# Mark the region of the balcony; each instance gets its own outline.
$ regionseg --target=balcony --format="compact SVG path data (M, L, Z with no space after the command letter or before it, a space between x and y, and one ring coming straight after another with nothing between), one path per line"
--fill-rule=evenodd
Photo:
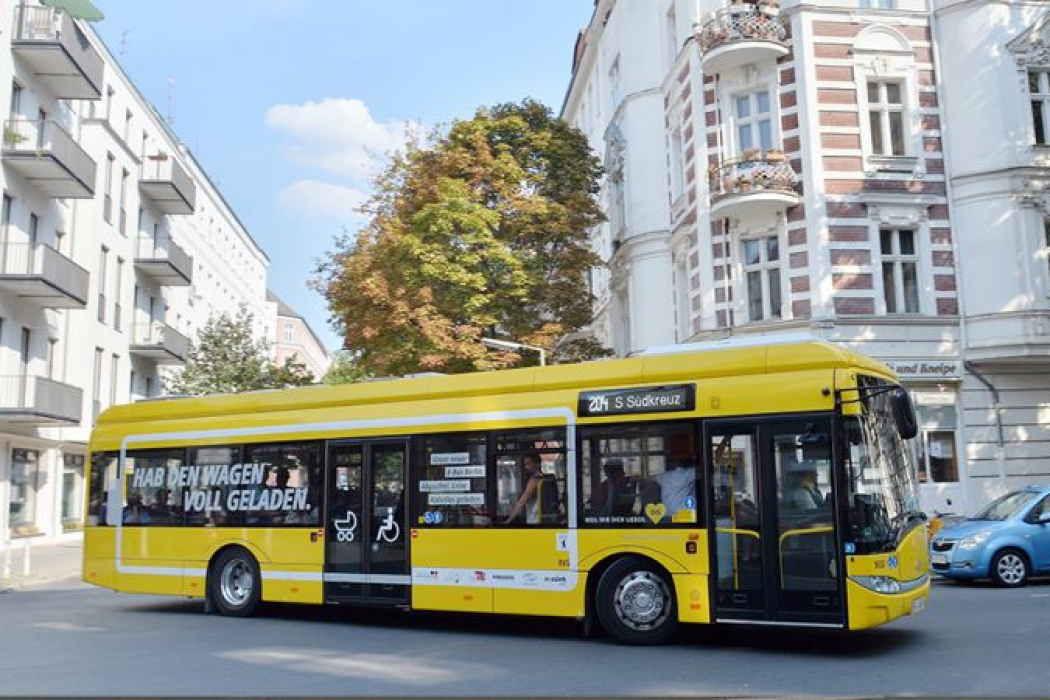
M151 360L159 364L181 364L185 362L189 349L189 339L165 324L160 322L132 324L130 353L139 357Z
M184 250L169 239L156 241L148 236L139 236L134 261L137 270L144 275L154 279L164 286L187 286L192 283L193 271L193 260Z
M104 71L102 58L68 14L49 7L21 5L15 10L15 24L11 43L13 52L56 98L96 100L101 98Z
M77 424L81 423L83 404L83 389L45 378L19 375L13 376L0 376L0 419L6 423L38 424Z
M86 307L89 284L89 272L50 246L42 244L10 243L0 248L0 290L8 292L45 308L58 308L81 309Z
M734 4L716 13L713 18L704 24L696 34L697 43L701 54L702 68L706 75L721 73L750 64L776 59L788 53L787 30L776 2L768 1L751 4Z
M799 204L801 200L798 190L799 179L784 155L773 150L764 154L754 151L747 151L740 158L725 161L711 171L711 218L738 218L745 214L764 216L781 212Z
M160 211L166 214L192 214L195 210L196 186L192 179L173 157L163 154L145 156L140 170L139 189L143 196L151 200Z
M22 176L50 197L61 198L90 199L94 196L97 166L91 158L60 125L53 121L9 120L4 123L2 158L5 165Z

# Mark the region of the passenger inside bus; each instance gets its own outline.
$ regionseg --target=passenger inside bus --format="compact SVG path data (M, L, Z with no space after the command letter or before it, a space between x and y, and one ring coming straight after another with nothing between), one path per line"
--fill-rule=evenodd
M524 490L507 515L506 522L513 523L523 515L527 524L553 523L559 519L560 505L557 483L554 477L543 473L541 456L537 453L527 453L521 459L527 480Z
M591 511L603 516L625 516L634 515L634 505L637 487L636 483L626 475L622 460L615 458L609 458L602 467L606 477L593 493L589 502L589 506Z

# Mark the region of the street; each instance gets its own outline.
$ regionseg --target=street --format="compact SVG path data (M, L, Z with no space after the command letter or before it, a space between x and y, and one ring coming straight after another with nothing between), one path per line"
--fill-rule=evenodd
M0 596L0 691L4 694L155 695L731 695L736 696L799 695L1043 695L1050 686L1046 626L1050 618L1050 582L1042 581L1018 590L937 582L926 613L873 631L849 635L812 631L730 628L689 628L674 645L654 648L623 648L604 639L583 639L573 622L533 619L271 606L258 618L234 619L202 614L202 602L112 593L70 580Z

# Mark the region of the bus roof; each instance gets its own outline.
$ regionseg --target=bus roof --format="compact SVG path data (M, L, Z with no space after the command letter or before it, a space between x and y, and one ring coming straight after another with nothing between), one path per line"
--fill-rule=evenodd
M441 375L330 386L326 385L142 402L111 407L100 415L98 426L158 420L185 419L248 413L299 410L485 395L508 394L576 388L583 390L689 380L816 369L851 368L865 369L887 377L894 376L891 370L881 363L841 346L822 341L808 340L799 342L755 344L705 344L681 345L681 352L673 352L673 346L648 354L622 359L453 375Z

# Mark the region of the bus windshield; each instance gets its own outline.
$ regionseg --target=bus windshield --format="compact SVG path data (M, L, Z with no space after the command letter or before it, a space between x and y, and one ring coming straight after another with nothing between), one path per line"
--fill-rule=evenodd
M924 518L919 510L918 487L911 451L899 433L890 404L890 384L878 380L861 378L863 415L846 417L845 425L847 472L849 484L849 537L858 553L886 551L894 549L913 523Z

